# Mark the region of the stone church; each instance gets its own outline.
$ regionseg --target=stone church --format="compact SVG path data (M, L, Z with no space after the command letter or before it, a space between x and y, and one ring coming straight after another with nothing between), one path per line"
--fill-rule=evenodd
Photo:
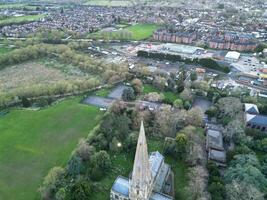
M133 170L129 178L118 176L113 185L111 189L110 198L112 200L173 200L174 193L173 186L173 173L169 165L164 162L164 156L157 152L152 152L149 157L148 152L147 145L144 127L142 121L135 155Z

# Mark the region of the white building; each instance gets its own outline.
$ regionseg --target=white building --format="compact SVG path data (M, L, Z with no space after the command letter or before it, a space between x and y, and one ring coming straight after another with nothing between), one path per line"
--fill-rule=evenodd
M230 62L234 62L238 61L240 57L240 53L235 51L230 51L226 54L225 59L225 60Z

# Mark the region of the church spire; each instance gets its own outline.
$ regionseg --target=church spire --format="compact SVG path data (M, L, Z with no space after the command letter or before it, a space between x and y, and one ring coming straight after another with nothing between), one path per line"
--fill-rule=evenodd
M141 121L141 125L140 130L135 156L134 164L133 168L132 177L130 181L130 200L148 200L151 193L152 188L152 177L150 169L147 146L146 138L143 123L143 121Z

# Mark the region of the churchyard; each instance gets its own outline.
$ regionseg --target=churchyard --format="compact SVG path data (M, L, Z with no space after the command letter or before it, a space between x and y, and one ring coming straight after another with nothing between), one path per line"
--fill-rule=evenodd
M123 152L118 153L110 153L112 163L112 167L111 171L107 176L97 183L98 184L103 186L103 191L95 193L92 197L93 199L102 200L109 200L109 195L110 189L114 181L119 174L125 177L129 177L130 173L131 173L134 161L134 152ZM178 161L174 159L170 156L166 156L166 163L170 164L175 176L174 178L175 182L175 186L176 198L182 200L187 200L187 193L185 189L188 184L188 172L186 164L182 161ZM147 137L148 149L149 153L154 151L158 151L163 154L163 144L161 140L154 137Z
M64 166L68 160L73 150L81 137L87 137L88 133L98 124L102 114L98 108L86 105L80 104L81 97L71 98L50 107L37 111L16 109L12 109L7 115L0 117L0 131L1 135L0 144L0 199L15 199L19 200L32 199L39 199L38 189L43 180L43 177L48 173L49 169L56 165Z

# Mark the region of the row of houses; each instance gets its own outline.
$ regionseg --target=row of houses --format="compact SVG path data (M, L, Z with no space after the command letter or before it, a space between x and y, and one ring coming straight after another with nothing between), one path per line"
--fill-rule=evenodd
M222 39L213 39L208 42L209 47L215 49L226 49L236 51L254 51L257 46L257 44L253 42L250 41L242 42L240 40L236 41L229 41Z
M196 41L197 35L196 33L182 32L176 32L172 33L167 31L168 30L158 30L153 33L153 39L157 41L167 42L180 43L188 44L192 44L195 39Z

